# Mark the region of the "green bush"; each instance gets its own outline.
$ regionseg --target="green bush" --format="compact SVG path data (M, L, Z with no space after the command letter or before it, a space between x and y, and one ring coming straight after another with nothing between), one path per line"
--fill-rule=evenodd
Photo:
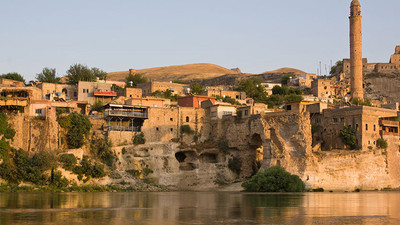
M104 103L100 101L97 101L92 105L91 110L94 111L100 112L103 111L104 107Z
M91 141L90 148L92 152L93 153L101 159L106 165L110 167L113 166L116 157L113 151L111 150L110 145L107 141L106 139L92 139Z
M6 139L13 139L13 138L15 135L15 130L11 128L11 126L8 122L8 116L4 113L0 113L0 135L4 135L3 137Z
M303 192L305 188L305 184L297 175L293 175L286 171L283 167L278 166L274 166L262 171L261 171L256 174L247 181L243 182L242 187L244 187L245 191L256 192Z
M344 144L350 147L350 149L356 149L358 146L358 142L356 136L356 130L350 126L345 126L343 130L340 131L340 135L339 135Z
M377 147L381 149L386 149L388 146L387 141L385 139L381 138L379 138L378 140L377 138L376 145Z
M229 158L228 164L228 168L232 171L239 175L241 171L242 163L241 159L238 157L234 157L230 159Z
M139 177L141 174L142 173L138 170L132 169L131 170L127 170L125 171L134 177L139 178Z
M194 132L189 125L182 125L180 128L181 133L194 134Z
M50 169L56 166L56 159L54 155L49 152L45 151L40 151L33 156L31 160L31 164L32 166L37 168L38 170L42 172Z
M72 154L63 154L59 156L58 161L62 163L63 163L63 168L67 170L73 170L73 169L77 163L77 158Z
M67 135L67 143L70 148L79 148L83 146L85 136L88 136L89 133L92 126L92 125L88 117L84 115L74 112L63 118L59 118L58 121L59 125L63 128L67 129L68 131L66 137Z
M144 134L142 133L138 133L140 134L136 134L133 139L133 143L134 145L145 144L146 140L144 137Z
M106 174L104 170L104 166L95 162L93 166L91 160L89 160L88 156L83 156L83 158L79 166L75 166L73 170L74 173L80 176L81 180L82 179L82 175L85 175L86 177L86 181L90 179L90 177L95 178L100 178L105 176Z
M49 180L50 187L51 186L59 188L63 188L68 186L69 182L65 177L63 179L61 171L55 171L55 172L52 170L50 179Z

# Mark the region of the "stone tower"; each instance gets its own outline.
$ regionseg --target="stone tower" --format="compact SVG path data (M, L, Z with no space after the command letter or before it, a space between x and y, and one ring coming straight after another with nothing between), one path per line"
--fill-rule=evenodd
M351 98L354 99L356 98L363 99L363 76L362 71L363 73L362 52L362 35L361 22L362 18L361 13L361 3L357 0L352 0L350 9L350 18L349 16L350 24L350 70L351 78L350 82L351 88Z

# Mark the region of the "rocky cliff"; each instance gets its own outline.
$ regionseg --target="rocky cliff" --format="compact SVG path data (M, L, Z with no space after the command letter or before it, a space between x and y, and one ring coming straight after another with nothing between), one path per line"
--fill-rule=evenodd
M388 139L389 145L387 149L367 149L351 151L346 150L334 151L313 151L310 119L308 114L271 113L262 115L256 115L246 118L228 116L220 120L207 120L200 124L198 136L191 134L181 134L179 140L161 141L149 141L144 144L136 145L121 145L112 147L115 157L114 166L107 169L107 177L99 179L93 179L89 182L104 184L134 185L143 182L166 186L171 189L184 190L210 190L223 188L230 184L242 181L259 170L275 165L280 165L284 167L290 172L298 175L306 184L308 188L323 188L327 190L344 190L351 191L356 189L369 190L400 187L400 157L398 138ZM57 132L57 124L49 121L26 121L22 118L12 116L11 123L18 134L13 143L22 148L26 147L25 141L31 139L30 149L47 148L58 145L48 143L48 139L57 142L64 134ZM74 153L79 158L92 152L87 148L76 150L65 150L59 149L58 152L67 152ZM63 171L69 179L76 179L76 175ZM44 126L55 126L54 129L43 129ZM29 135L24 135L27 131L27 125L31 130ZM241 190L238 185L232 190Z

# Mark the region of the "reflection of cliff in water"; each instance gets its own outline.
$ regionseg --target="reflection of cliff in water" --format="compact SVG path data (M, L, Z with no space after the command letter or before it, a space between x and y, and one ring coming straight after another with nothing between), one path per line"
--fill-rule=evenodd
M374 224L391 223L400 224L398 213L400 209L400 193L394 192L344 193L313 193L291 194L278 194L226 192L165 192L161 193L141 192L133 192L131 193L0 193L0 218L1 224L23 225L28 224L94 224L98 225L141 224L253 224L261 223L276 224L340 224L335 222L346 220L347 224Z

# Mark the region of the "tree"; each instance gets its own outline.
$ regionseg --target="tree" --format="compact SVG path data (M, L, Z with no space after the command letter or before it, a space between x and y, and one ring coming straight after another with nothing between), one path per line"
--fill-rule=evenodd
M202 95L204 91L204 89L203 91L204 87L198 83L196 82L194 83L192 83L190 87L191 90L191 94L196 95Z
M342 61L339 60L339 62L338 60L334 66L333 65L330 71L330 75L333 76L338 74L342 72L343 72L343 66Z
M79 148L83 146L84 142L84 137L88 135L92 126L92 125L88 117L84 115L73 112L67 116L59 119L58 122L62 128L64 128L68 130L67 135L67 143L70 148Z
M242 187L244 187L245 191L258 192L303 192L305 188L305 184L297 175L293 175L286 171L283 167L279 166L274 166L262 171L260 171L248 180L242 183Z
M287 82L291 79L292 75L288 74L286 75L284 75L281 79L281 83L283 86L287 86Z
M340 132L340 138L342 139L343 143L347 145L352 149L356 149L358 145L358 143L356 135L356 130L350 126L345 126Z
M60 79L61 78L56 77L56 69L52 68L46 68L48 67L44 68L43 68L42 72L36 75L36 79L40 82L53 83L58 83Z
M24 80L23 76L18 73L14 72L11 73L3 74L0 76L0 78L12 79L10 80L20 81L25 83L25 78Z
M235 89L237 91L245 92L247 96L247 97L252 98L256 101L254 102L260 102L265 103L267 99L267 94L264 88L261 84L262 83L262 79L258 78L252 78L240 81L238 85Z
M145 83L148 81L146 77L142 75L137 73L133 74L130 73L126 78L126 86L129 87L137 87L138 84Z
M92 75L101 80L106 80L107 76L107 73L104 71L98 68L94 67L91 68Z
M93 67L94 68L89 68L85 65L79 64L75 64L70 66L70 67L67 71L67 75L68 83L71 84L76 85L80 81L86 81L93 82L97 80L97 78L101 79L105 79L107 74L107 73L97 68Z
M99 101L96 101L92 106L92 111L96 111L99 112L103 111L104 106L103 102Z

